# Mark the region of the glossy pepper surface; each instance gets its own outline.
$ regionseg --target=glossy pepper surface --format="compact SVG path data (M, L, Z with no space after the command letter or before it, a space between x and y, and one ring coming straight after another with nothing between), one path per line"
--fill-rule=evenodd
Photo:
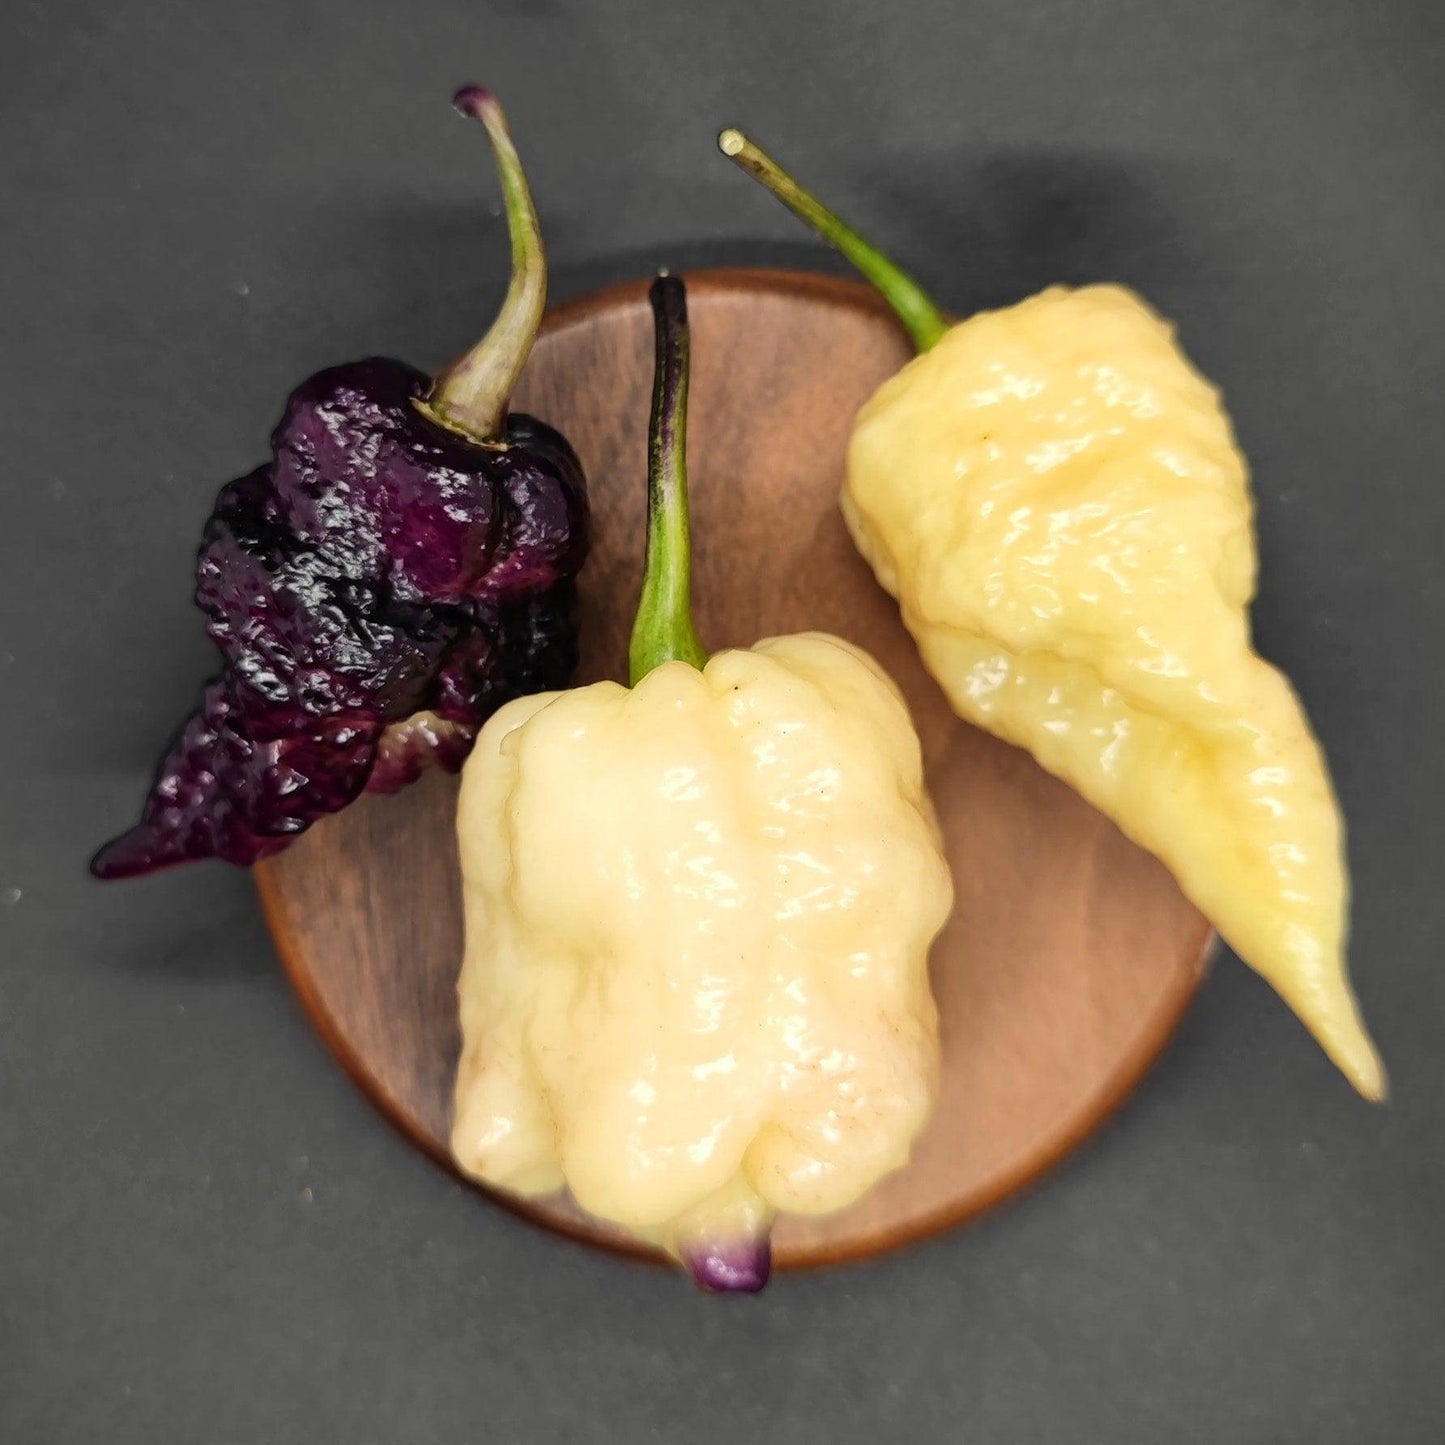
M755 1290L767 1277L769 1223L778 1211L817 1213L844 1207L905 1161L935 1097L938 1030L927 978L927 950L950 910L952 886L923 784L919 743L900 694L871 659L850 644L818 633L781 637L707 658L690 623L679 385L686 381L682 284L671 277L654 289L660 345L647 572L632 648L632 688L611 682L512 702L486 725L463 775L458 821L468 941L459 990L464 1044L457 1082L453 1153L466 1173L524 1195L568 1188L586 1210L678 1255L704 1287Z
M949 325L916 286L734 131L720 144L861 265L897 308L922 352L861 408L850 443L842 509L856 543L900 608L925 661L961 716L1026 749L1161 859L1236 951L1274 986L1362 1095L1382 1098L1385 1073L1359 1015L1345 966L1348 891L1342 823L1323 755L1287 678L1253 651L1248 614L1258 570L1248 470L1217 392L1188 362L1168 325L1134 294L1118 286L1049 289L1014 306Z
M484 122L496 151L513 240L513 280L497 322L481 344L436 381L399 361L376 357L322 371L294 390L271 441L272 461L222 490L205 531L197 569L197 599L224 665L161 764L140 823L97 854L92 871L104 878L129 876L213 855L243 866L282 848L316 819L345 806L364 790L391 791L412 780L428 762L457 770L483 721L513 696L566 683L576 662L574 577L586 550L587 510L583 469L563 436L530 416L506 411L507 398L529 350L545 303L545 264L532 203L499 106L488 93L471 88L457 95L458 108Z

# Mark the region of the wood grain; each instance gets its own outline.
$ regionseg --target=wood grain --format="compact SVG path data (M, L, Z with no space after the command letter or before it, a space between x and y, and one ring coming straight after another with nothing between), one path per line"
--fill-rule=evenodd
M1175 1027L1205 967L1211 933L1163 868L1025 755L959 722L923 669L890 601L850 545L836 506L847 434L858 405L909 356L905 337L867 289L851 282L778 271L711 271L687 277L694 333L690 452L700 631L712 649L811 627L840 633L871 650L895 676L913 709L957 887L957 911L931 957L946 1055L939 1108L910 1165L846 1213L781 1221L774 1242L781 1268L854 1259L930 1233L993 1205L1049 1167L1100 1123L1130 1090ZM463 939L453 819L456 780L433 775L398 797L365 799L255 870L267 920L299 995L323 1037L382 1111L444 1165L458 1040L455 989ZM596 542L583 582L583 681L625 676L626 645L643 557L645 439L654 343L644 281L565 305L550 316L515 402L563 429L580 452L592 487ZM557 1199L526 1203L498 1201L546 1226L591 1242L640 1253L629 1241Z

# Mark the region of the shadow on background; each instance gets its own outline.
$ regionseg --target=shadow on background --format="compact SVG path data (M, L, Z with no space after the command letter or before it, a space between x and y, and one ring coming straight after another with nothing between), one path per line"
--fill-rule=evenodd
M1191 285L1215 270L1196 211L1214 188L1204 168L1160 167L1149 158L1072 152L1017 152L991 155L975 166L954 170L935 157L932 172L911 165L906 175L879 167L868 176L867 188L885 201L889 235L874 237L897 261L914 270L944 306L959 315L1012 303L1049 285L1121 281L1152 293Z
M213 860L177 867L165 884L143 879L139 884L86 884L98 888L145 887L168 898L154 910L151 923L138 932L135 913L130 914L125 933L112 939L106 949L106 967L131 976L155 976L203 984L271 976L279 967L247 872Z

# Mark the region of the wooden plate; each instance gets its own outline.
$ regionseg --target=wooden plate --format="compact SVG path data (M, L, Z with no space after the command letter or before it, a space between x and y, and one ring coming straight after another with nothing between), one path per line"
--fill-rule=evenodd
M785 271L708 271L688 277L694 334L690 448L700 630L710 648L749 644L766 635L818 627L864 645L893 673L913 709L957 887L957 912L931 956L944 1040L943 1089L934 1121L907 1168L849 1211L822 1219L785 1218L775 1233L775 1261L785 1268L855 1259L930 1233L988 1208L1045 1170L1100 1123L1133 1086L1175 1027L1204 969L1211 933L1163 868L1025 755L959 722L925 672L895 610L849 543L837 507L846 438L859 403L910 355L904 335L864 286ZM459 1044L454 988L463 942L452 812L457 781L434 775L397 797L365 799L255 869L266 916L284 962L319 1032L382 1111L431 1156L447 1165L451 1085ZM645 439L654 346L644 281L571 302L550 316L514 404L562 428L581 454L592 489L596 539L584 581L583 681L622 677L643 552ZM563 1200L500 1201L545 1226L595 1244L640 1251Z

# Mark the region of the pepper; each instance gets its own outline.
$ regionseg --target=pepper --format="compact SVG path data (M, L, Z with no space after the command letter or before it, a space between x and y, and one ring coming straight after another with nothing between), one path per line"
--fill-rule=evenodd
M434 380L400 361L375 357L323 370L295 388L271 440L272 461L220 491L198 559L196 597L223 665L161 763L138 825L103 848L90 866L101 879L125 877L212 855L243 866L281 850L318 818L344 807L364 791L391 792L412 781L429 762L456 772L485 718L515 695L566 684L577 662L575 575L586 553L588 517L583 469L567 441L549 426L505 406L536 334L546 300L546 262L532 199L500 105L487 91L469 86L455 97L456 108L484 124L495 154L512 237L512 278L499 315L484 340Z
M708 657L691 621L685 427L688 344L683 283L665 276L652 287L658 358L651 431L647 563L630 655L631 688L610 682L513 701L487 724L462 775L458 820L467 941L459 988L463 1046L456 1086L452 1152L467 1175L525 1196L568 1188L583 1208L680 1258L699 1284L714 1291L756 1290L767 1280L769 1223L778 1211L817 1213L843 1208L904 1162L937 1094L938 1024L927 980L927 950L950 910L953 886L922 777L920 746L902 697L874 661L850 643L818 633L778 637Z
M899 605L926 664L961 717L1027 750L1164 862L1233 948L1279 992L1361 1094L1378 1101L1387 1090L1382 1064L1362 1022L1344 962L1348 889L1340 814L1321 749L1286 677L1254 652L1248 617L1258 571L1249 475L1218 393L1184 357L1168 324L1121 286L1053 287L1016 305L951 324L917 285L736 130L725 130L719 147L845 254L891 303L921 352L861 407L850 442L842 506L854 542Z

